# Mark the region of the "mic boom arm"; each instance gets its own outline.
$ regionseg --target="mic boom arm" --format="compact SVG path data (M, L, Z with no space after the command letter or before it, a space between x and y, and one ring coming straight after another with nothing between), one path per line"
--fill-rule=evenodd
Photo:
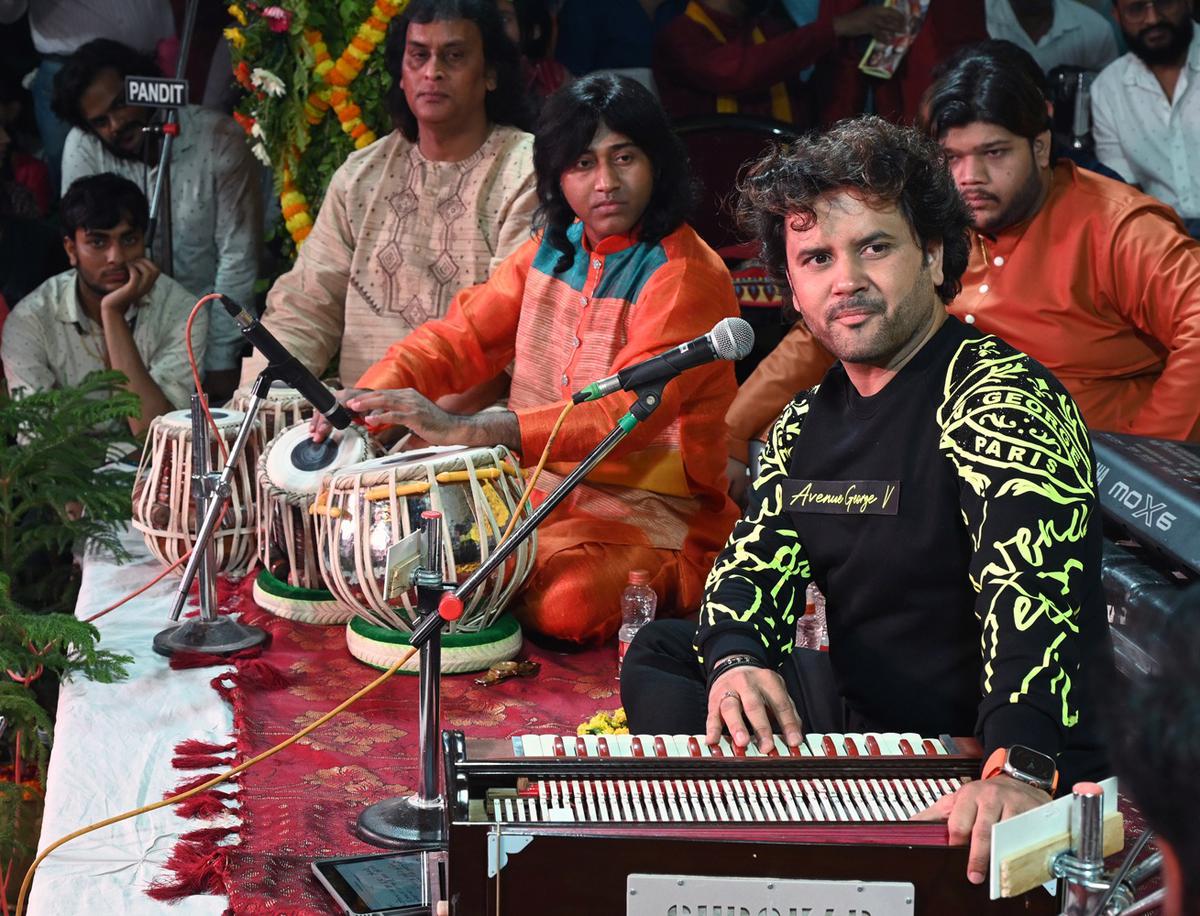
M619 390L635 391L657 382L664 383L689 369L718 360L738 360L749 354L754 344L754 333L749 323L742 319L730 317L718 322L711 331L660 354L627 367L576 392L571 399L577 404L602 398Z

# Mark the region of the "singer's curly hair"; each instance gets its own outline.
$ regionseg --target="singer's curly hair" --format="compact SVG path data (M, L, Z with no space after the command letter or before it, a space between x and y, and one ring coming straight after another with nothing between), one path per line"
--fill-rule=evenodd
M961 277L968 263L970 214L957 189L938 143L915 129L900 127L872 115L842 121L823 134L811 134L791 143L777 145L748 168L739 180L736 212L741 230L761 243L761 256L768 270L790 295L786 266L786 231L789 224L805 230L816 222L815 204L823 195L846 190L868 200L896 204L922 248L933 240L942 242L944 281L935 288L942 301L948 304L961 290Z

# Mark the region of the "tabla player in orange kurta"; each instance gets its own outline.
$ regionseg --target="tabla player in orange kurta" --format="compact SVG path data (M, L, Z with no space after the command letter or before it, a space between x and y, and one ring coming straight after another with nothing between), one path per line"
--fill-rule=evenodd
M574 390L703 334L737 310L731 279L721 260L682 219L689 199L686 158L654 96L631 79L594 74L566 87L547 101L535 144L540 232L505 261L487 282L459 293L444 319L427 323L391 349L361 377L345 402L375 424L404 425L430 444L507 445L531 463L541 454L556 419ZM635 429L549 517L540 529L534 569L513 609L527 629L576 644L603 641L620 625L620 593L632 568L649 569L662 614L684 614L698 607L706 574L736 519L736 509L724 491L723 418L736 389L732 366L726 361L691 370L666 385L659 409ZM539 487L550 490L613 428L635 398L628 392L576 407L555 442ZM432 401L491 377L512 363L512 383L508 409L465 416L447 414ZM328 428L317 420L315 436Z

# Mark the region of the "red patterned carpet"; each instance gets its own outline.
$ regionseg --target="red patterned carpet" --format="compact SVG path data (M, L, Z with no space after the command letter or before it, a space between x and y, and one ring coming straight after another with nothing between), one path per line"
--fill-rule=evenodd
M296 745L242 773L237 794L216 790L179 805L179 814L196 817L197 829L184 837L171 860L174 879L151 890L151 896L168 900L195 893L228 894L235 916L324 916L335 912L328 897L311 876L309 865L314 858L381 851L357 839L352 828L360 811L376 801L413 792L417 762L417 679L399 675ZM237 662L237 672L220 676L212 683L233 705L236 740L223 748L185 741L175 758L184 790L281 742L374 679L378 673L353 659L346 650L344 628L295 624L260 612L249 596L248 582L235 593L222 587L221 608L269 631L273 639L263 654ZM478 737L506 737L527 732L568 734L598 710L620 706L614 645L575 654L549 652L526 644L522 656L541 662L536 677L512 679L488 688L474 684L475 675L451 675L442 681L442 725ZM1140 814L1122 798L1128 849L1144 826ZM205 825L236 803L241 824L232 830Z
M242 773L239 782L240 828L231 832L206 827L203 818L222 811L231 800L217 794L181 805L181 813L198 814L197 831L177 849L173 865L179 880L152 893L166 899L189 893L227 893L236 916L332 914L328 897L310 876L309 863L317 857L382 851L357 840L352 828L359 811L376 801L413 792L417 762L417 678L399 675L296 745ZM260 658L239 662L239 672L216 685L233 704L237 749L186 744L177 760L185 786L276 745L365 685L380 673L354 660L346 650L344 628L296 624L251 610L249 622L270 630L272 642ZM527 645L521 656L541 662L540 674L485 687L474 684L475 675L447 676L442 683L442 727L460 729L472 736L505 737L524 732L569 733L598 710L619 707L615 645L575 654L549 652ZM252 600L241 593L225 597L223 610L245 611Z

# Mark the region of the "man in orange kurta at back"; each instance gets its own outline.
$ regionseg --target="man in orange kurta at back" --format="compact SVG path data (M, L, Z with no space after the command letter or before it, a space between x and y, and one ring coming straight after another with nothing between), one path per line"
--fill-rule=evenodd
M1039 68L1027 53L1008 42L990 40L968 48L952 59L927 96L926 126L940 141L960 191L973 212L972 252L960 295L948 307L953 316L1000 337L1048 367L1073 396L1091 429L1182 440L1200 440L1200 244L1187 235L1177 214L1160 200L1065 161L1051 162L1048 112ZM783 390L801 391L816 383L832 360L801 327L789 333L743 386L729 415L731 468L745 458L735 446L764 427L791 398Z
M986 42L956 59L929 92L928 127L941 143L961 193L974 212L974 247L961 292L950 312L1028 352L1050 369L1070 391L1091 428L1181 440L1200 440L1200 245L1187 235L1176 212L1155 198L1062 160L1052 164L1046 104L1033 58L1006 42Z
M571 392L711 330L714 324L738 313L730 276L719 257L682 221L691 195L685 156L654 96L632 79L597 74L569 85L547 100L534 147L541 233L508 256L486 283L459 292L444 319L428 322L397 343L363 375L345 401L375 425L403 425L433 445L506 446L536 462ZM720 441L722 421L736 389L731 363L723 362L693 369L666 385L659 408L621 443L541 525L533 573L516 601L515 612L526 628L576 644L602 641L615 633L621 621L620 595L631 569L647 569L664 615L683 614L698 608L706 576L737 515L727 495ZM635 398L628 392L575 407L555 441L538 488L550 490L617 424ZM509 409L458 417L431 402L495 376L512 363ZM318 438L329 427L317 421Z

